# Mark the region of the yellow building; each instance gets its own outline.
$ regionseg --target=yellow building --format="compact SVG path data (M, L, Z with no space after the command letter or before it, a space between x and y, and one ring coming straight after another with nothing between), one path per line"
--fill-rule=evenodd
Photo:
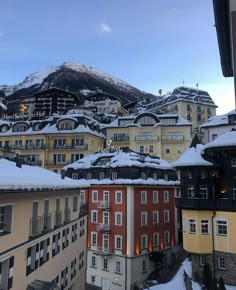
M133 115L125 117L120 117L107 126L106 127L106 135L108 140L112 140L113 147L128 147L132 150L142 153L149 154L153 156L157 156L163 159L171 161L177 160L181 154L187 150L191 142L191 123L175 114L169 114L157 115L145 112L138 115L137 116Z
M191 254L193 277L201 276L204 264L209 263L214 276L217 280L222 276L226 284L232 285L236 285L235 265L236 261L236 184L235 180L236 172L236 131L232 131L221 135L213 141L205 145L196 145L196 147L189 148L174 164L180 171L181 181L181 196L176 199L176 207L182 209L183 248Z
M42 285L42 289L59 289L52 287L57 285L61 289L72 290L85 289L86 251L87 219L87 215L81 215L80 206L80 188L86 185L67 178L62 179L59 175L41 168L18 164L18 168L15 163L4 159L0 159L0 168L1 172L0 185L0 289L7 290L7 289L18 290L33 289L35 288L27 288L35 283Z
M0 123L0 147L6 151L13 151L24 158L27 164L41 166L56 172L58 172L66 165L74 162L79 159L84 157L89 154L96 152L99 148L103 147L105 137L98 122L84 115L66 115L60 116L51 117L45 120L29 121L19 121L11 122L2 120Z

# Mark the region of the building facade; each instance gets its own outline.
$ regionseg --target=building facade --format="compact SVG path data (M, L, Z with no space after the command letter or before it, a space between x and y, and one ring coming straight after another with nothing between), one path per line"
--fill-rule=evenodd
M168 114L158 115L151 113L140 113L142 114L124 117L120 117L107 126L106 127L106 132L107 140L112 140L113 145L116 147L128 147L132 150L153 156L157 156L163 159L171 161L177 160L181 154L187 150L191 142L191 123L184 119L183 119L176 115Z
M185 250L191 253L193 277L196 278L202 275L203 266L206 262L210 264L213 275L218 281L220 277L223 277L226 284L232 285L236 285L235 273L235 269L234 265L236 261L235 235L236 205L235 201L236 195L236 188L235 179L236 171L235 167L236 157L236 136L235 131L230 131L220 136L213 141L205 145L198 145L189 149L174 165L181 171L181 190L182 196L176 199L176 207L182 209L183 246Z
M42 289L62 289L69 290L85 289L86 253L87 216L81 214L80 207L80 188L88 185L85 183L79 183L66 178L62 180L59 175L41 168L24 165L17 164L1 158L0 163L1 174L0 187L0 289L6 290L33 289L37 288L29 288L34 284L41 285Z
M205 123L209 118L216 115L216 109L217 107L214 102L210 96L207 91L199 90L198 88L178 87L170 94L162 97L156 101L147 105L146 108L147 111L155 113L167 113L176 114L182 118L189 120L192 124L193 129L193 133L195 133L201 124Z
M55 116L44 120L28 121L17 121L13 122L7 121L0 121L0 146L5 152L12 151L24 158L25 162L30 165L36 165L58 172L66 165L72 163L88 154L96 152L99 148L103 148L105 137L98 122L89 117L82 115L64 115L60 116Z
M178 183L175 172L170 163L156 158L146 157L127 149L118 151L103 152L91 155L66 167L66 175L73 178L86 179L90 182L90 187L84 192L85 200L88 204L88 231L87 254L87 275L86 282L91 288L104 290L113 289L133 289L134 283L141 285L156 268L155 262L150 259L150 254L159 253L161 257L157 265L171 264L178 240L177 231L177 211L174 204L174 197L177 191Z

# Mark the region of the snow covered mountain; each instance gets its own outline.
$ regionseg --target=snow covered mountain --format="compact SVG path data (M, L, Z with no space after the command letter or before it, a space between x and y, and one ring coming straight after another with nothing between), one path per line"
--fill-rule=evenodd
M22 95L28 95L41 90L53 87L57 87L63 89L78 93L82 98L90 93L97 91L104 92L118 96L125 103L137 100L143 100L143 98L155 98L154 95L143 92L123 81L119 79L92 67L88 67L77 63L72 63L66 62L61 65L54 67L49 67L41 71L32 74L25 78L25 80L18 84L11 86L4 85L0 86L0 91L4 92L9 99L16 99Z

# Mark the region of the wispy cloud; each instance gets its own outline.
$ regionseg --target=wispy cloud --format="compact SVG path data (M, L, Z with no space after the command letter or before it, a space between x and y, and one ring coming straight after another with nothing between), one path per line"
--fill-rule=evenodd
M103 22L100 24L100 27L99 32L102 36L102 34L107 33L111 33L112 31L111 25L110 27L107 23Z

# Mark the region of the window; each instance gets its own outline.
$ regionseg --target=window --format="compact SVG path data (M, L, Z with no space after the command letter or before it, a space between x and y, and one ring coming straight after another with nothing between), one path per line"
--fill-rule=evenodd
M217 134L212 134L212 140L211 141L215 140L217 138Z
M91 244L92 246L96 246L97 244L97 233L95 232L91 232Z
M0 235L3 234L10 233L11 231L12 213L12 205L0 205Z
M154 151L154 149L152 145L150 145L149 148L149 153L153 153Z
M170 232L169 231L165 231L164 234L164 244L165 246L169 246L170 244Z
M169 191L164 191L164 203L169 203Z
M66 267L61 273L61 290L65 289L67 287L68 281L67 275L68 271L68 267Z
M232 198L235 199L236 199L236 187L233 187L233 191Z
M153 224L158 224L159 222L159 212L157 211L153 211Z
M98 200L98 191L94 191L93 189L92 194L92 202L96 203Z
M118 226L122 226L122 212L115 212L115 225Z
M97 210L92 210L91 213L91 222L93 223L97 223Z
M72 243L77 240L77 223L73 224L72 226L71 241Z
M158 203L158 191L153 191L153 203Z
M190 186L192 187L188 187L188 198L193 198L194 196L194 187Z
M147 239L147 235L142 235L141 238L141 248L142 250L147 249L147 243L148 245Z
M103 251L105 252L109 252L109 235L107 234L103 234Z
M84 251L82 251L79 255L79 270L81 270L83 268L84 264Z
M154 233L153 236L153 246L155 247L159 247L159 233Z
M200 266L204 266L206 263L206 255L200 255L199 259L200 261L199 262Z
M80 190L80 204L84 204L85 202L85 191L84 190Z
M153 179L156 180L157 180L157 173L155 171L153 174Z
M122 204L122 192L120 191L116 191L115 194L115 203L118 204Z
M76 267L77 259L75 258L71 263L71 281L76 275Z
M189 233L194 234L196 233L196 223L195 219L189 219Z
M222 257L218 257L217 261L218 259L218 269L222 270L226 270L226 266L225 259Z
M73 163L80 159L82 159L84 156L84 154L71 154L71 163Z
M101 180L105 178L105 176L104 172L100 172L99 175L99 179Z
M147 212L141 212L141 226L146 226L147 224Z
M236 167L236 158L232 158L231 161L231 165L232 167Z
M201 179L205 179L206 177L206 171L203 169L201 169L200 173Z
M141 172L141 179L146 179L146 173L145 172Z
M120 261L116 261L115 268L115 272L117 273L121 273L121 262Z
M117 172L112 172L112 180L116 180L117 178Z
M165 152L166 154L170 154L171 152L170 146L166 146L165 148Z
M192 179L192 171L188 171L188 178L191 179Z
M87 172L86 177L86 179L92 179L92 172Z
M144 274L147 270L147 265L146 260L142 260L142 271Z
M118 250L122 250L122 236L117 236L116 234L115 239L115 249Z
M69 244L69 228L65 228L67 229L64 229L62 233L63 233L62 238L62 249L65 249Z
M140 146L140 153L144 153L144 146Z
M96 267L96 256L93 255L91 258L91 267L97 268Z
M103 263L103 270L108 270L108 259L106 258L104 258Z
M52 253L52 257L53 257L59 253L60 251L60 238L61 234L60 232L58 233L54 235L53 234L53 238Z
M82 237L85 233L85 220L84 219L80 221L80 237Z
M91 278L91 283L94 284L95 284L96 280L96 277L92 275Z
M222 235L226 236L227 234L227 221L218 220L216 221L217 227L217 235Z
M53 159L54 165L61 164L65 164L66 162L66 154L53 154Z
M49 238L45 240L40 242L40 257L39 264L40 266L47 262L49 259L49 250L50 242L50 238Z
M208 193L207 186L200 186L200 198L205 199L209 198L208 197Z
M14 256L11 256L11 257L4 261L0 262L0 289L11 289L13 285L13 281L14 263Z
M164 210L164 223L169 223L169 210Z
M72 179L78 179L78 173L72 173Z
M76 196L73 196L73 212L74 212L78 210L78 195L74 195Z
M183 231L185 234L186 230L186 218L182 218L182 225Z
M209 234L209 220L201 220L201 234Z
M141 204L146 204L147 202L147 192L146 191L142 191L141 194Z
M26 276L27 276L32 273L32 272L38 268L39 264L39 243L27 249L27 259L26 272Z

